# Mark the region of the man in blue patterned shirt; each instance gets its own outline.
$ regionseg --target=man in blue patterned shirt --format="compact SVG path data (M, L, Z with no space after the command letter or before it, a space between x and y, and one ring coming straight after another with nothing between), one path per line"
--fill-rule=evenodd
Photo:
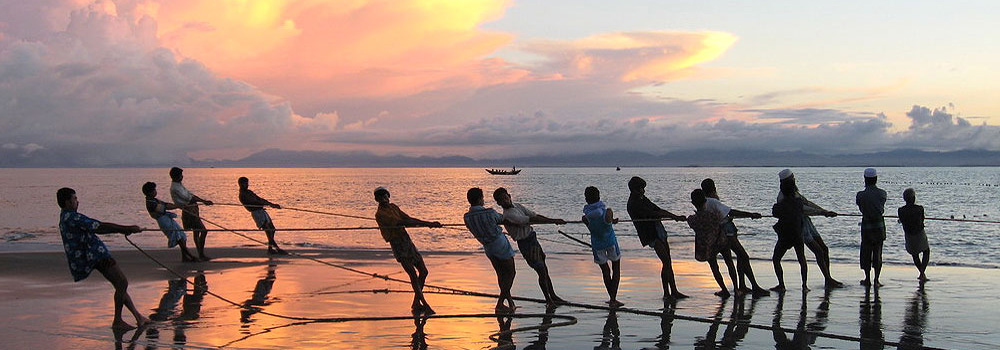
M61 209L59 227L71 274L75 282L87 278L93 270L99 271L115 288L114 298L115 306L115 313L112 328L119 330L136 328L122 320L122 307L126 306L136 319L137 326L142 326L151 321L139 313L127 292L128 282L125 276L108 250L97 234L120 233L127 235L142 231L138 226L126 226L105 222L97 221L77 212L79 204L75 191L70 188L62 188L57 191L57 202Z

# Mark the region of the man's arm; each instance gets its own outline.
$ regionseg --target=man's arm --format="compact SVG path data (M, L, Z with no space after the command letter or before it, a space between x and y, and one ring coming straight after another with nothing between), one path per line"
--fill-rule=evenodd
M555 219L536 214L536 215L529 217L529 223L538 224L553 224L562 225L567 223L564 219Z
M127 226L106 222L101 222L95 231L95 233L99 234L120 233L125 235L129 235L133 233L137 233L141 231L140 227L135 225Z
M729 214L734 217L739 218L745 218L758 219L762 217L761 213L748 212L735 209L731 208Z
M607 208L605 214L605 220L607 223L611 223L613 224L618 223L618 219L614 217L613 211L611 208Z

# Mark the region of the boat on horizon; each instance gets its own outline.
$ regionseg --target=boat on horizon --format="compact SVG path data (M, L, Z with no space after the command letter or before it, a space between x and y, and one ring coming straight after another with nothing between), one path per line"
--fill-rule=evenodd
M503 169L485 169L489 174L496 175L516 175L520 173L521 171L520 169L516 169L516 167L511 167L513 168L509 170Z

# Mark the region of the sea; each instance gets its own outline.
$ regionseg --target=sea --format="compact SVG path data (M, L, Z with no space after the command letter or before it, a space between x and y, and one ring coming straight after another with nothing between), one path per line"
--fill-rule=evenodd
M479 251L481 246L461 226L463 213L467 211L466 191L473 186L484 189L487 205L500 210L489 194L498 187L506 187L515 201L546 217L580 220L586 186L596 186L619 218L626 219L627 181L635 175L647 180L647 196L665 210L686 215L694 212L688 196L707 177L715 180L722 201L735 209L768 215L778 193L778 167L651 167L633 168L593 167L585 168L524 168L518 176L489 175L483 168L186 168L184 183L191 192L217 204L200 208L210 229L230 229L264 240L264 234L256 231L250 214L238 204L238 177L249 177L251 190L284 208L268 209L278 229L303 228L311 231L280 231L277 235L278 244L295 249L388 249L372 221L376 207L372 193L379 185L390 189L392 202L415 218L456 225L450 228L413 228L408 230L420 251ZM55 191L67 186L76 189L82 213L103 221L155 229L157 223L146 213L141 187L147 181L156 182L160 199L170 201L168 168L0 168L0 251L61 251ZM917 203L924 206L927 218L987 221L1000 221L1000 167L894 167L878 169L880 187L888 192L885 215L896 215L896 209L904 204L901 194L906 187L916 189ZM856 192L864 189L863 168L829 167L793 168L801 193L816 204L843 215L832 218L818 217L813 220L836 262L857 262L860 240ZM927 220L926 229L931 249L931 265L947 265L991 269L1000 268L1000 223ZM547 254L584 254L589 250L566 235L588 242L585 226L573 223L564 225L534 225ZM772 228L775 218L737 219L741 241L754 259L769 260L776 238ZM886 218L887 237L883 259L890 264L913 264L905 250L902 229L895 218ZM693 258L693 233L686 223L667 221L672 254L680 258ZM623 222L614 226L624 255L646 255L631 223ZM258 244L230 232L220 231L209 233L208 247L244 247ZM166 238L154 230L131 236L144 248L166 248ZM120 235L106 235L103 240L114 250L131 248Z

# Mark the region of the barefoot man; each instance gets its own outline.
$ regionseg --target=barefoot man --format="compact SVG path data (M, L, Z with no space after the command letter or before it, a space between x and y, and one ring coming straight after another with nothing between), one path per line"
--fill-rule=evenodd
M425 221L413 218L404 212L396 205L390 202L390 192L384 187L379 187L374 190L374 197L378 205L375 217L381 233L384 240L390 244L394 256L408 275L414 292L414 297L411 309L414 314L421 313L430 315L435 313L426 301L422 292L428 272L423 260L404 227L442 227L441 223Z
M630 194L627 204L627 212L632 220L639 237L642 246L652 246L661 263L661 281L665 299L679 299L688 297L678 291L673 271L669 245L667 241L667 234L660 220L665 219L671 219L677 221L686 221L686 217L674 214L658 207L645 196L646 181L637 176L631 178L628 183Z
M97 221L77 212L79 205L75 190L68 188L62 188L57 191L57 202L61 209L59 224L59 228L71 274L75 282L86 279L93 270L99 271L114 287L114 317L112 328L118 330L127 330L135 327L125 322L122 317L122 307L127 307L140 327L151 321L139 313L127 291L128 282L126 277L98 235L99 234L120 233L125 235L140 232L139 226L126 226L105 222Z

